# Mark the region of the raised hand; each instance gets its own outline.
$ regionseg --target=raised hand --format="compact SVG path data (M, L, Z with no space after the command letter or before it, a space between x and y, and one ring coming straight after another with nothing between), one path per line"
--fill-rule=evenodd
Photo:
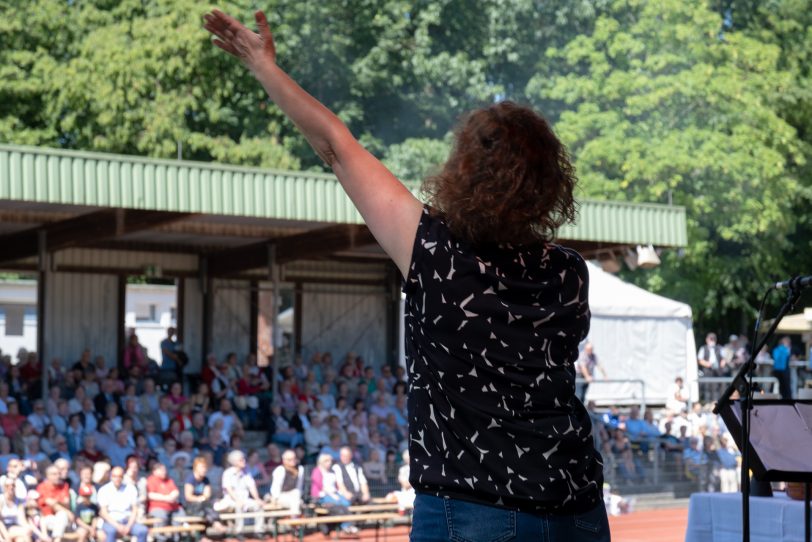
M268 25L267 19L262 11L256 11L255 18L259 33L250 30L237 20L217 9L204 15L204 28L216 36L212 43L242 61L246 66L253 70L265 62L275 63L276 53L273 38Z

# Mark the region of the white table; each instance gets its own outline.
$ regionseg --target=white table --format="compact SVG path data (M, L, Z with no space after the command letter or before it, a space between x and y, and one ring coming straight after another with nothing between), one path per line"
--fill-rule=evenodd
M741 493L695 493L690 499L686 542L742 542L742 513ZM804 517L803 502L790 499L782 493L775 493L774 497L750 497L750 526L751 542L804 542Z

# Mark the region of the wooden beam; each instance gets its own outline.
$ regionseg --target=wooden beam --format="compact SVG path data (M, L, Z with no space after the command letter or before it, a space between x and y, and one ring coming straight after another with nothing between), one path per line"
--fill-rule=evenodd
M376 242L368 228L363 225L335 225L294 235L290 235L219 252L210 256L209 273L214 276L230 275L248 270L268 266L269 246L276 245L276 263L283 264L302 259L318 257L367 245Z
M83 245L117 237L187 218L193 214L123 209L106 209L55 222L49 223L43 226L0 236L0 246L4 247L0 255L0 262L16 261L37 255L37 239L41 232L45 233L47 251L52 252L70 247Z

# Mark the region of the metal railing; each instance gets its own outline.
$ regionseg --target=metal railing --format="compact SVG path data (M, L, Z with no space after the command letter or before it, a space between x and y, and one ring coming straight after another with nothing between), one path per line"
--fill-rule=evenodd
M641 417L645 412L646 405L645 382L643 379L593 379L589 384L590 387L603 385L604 384L626 384L628 383L640 385L640 409ZM583 378L576 378L576 391L579 385L588 384ZM613 398L608 401L615 405L617 400L624 401L628 398L623 398Z
M726 376L724 377L701 377L697 379L699 390L699 397L701 402L712 402L723 393L726 388L733 380L733 376ZM777 378L768 376L753 377L754 384L762 385L761 388L766 388L771 385L771 390L767 393L775 394L779 394L779 383Z

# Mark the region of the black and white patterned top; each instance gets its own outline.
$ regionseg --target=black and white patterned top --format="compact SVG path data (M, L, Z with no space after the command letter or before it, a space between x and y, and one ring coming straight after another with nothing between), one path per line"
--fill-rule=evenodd
M575 366L579 345L589 330L588 271L578 252L548 243L518 247L509 244L477 249L453 237L442 217L433 216L424 206L414 245L411 264L403 289L406 295L405 342L409 382L410 482L417 491L532 512L578 512L592 509L601 499L603 479L601 455L594 449L589 415L574 394Z

